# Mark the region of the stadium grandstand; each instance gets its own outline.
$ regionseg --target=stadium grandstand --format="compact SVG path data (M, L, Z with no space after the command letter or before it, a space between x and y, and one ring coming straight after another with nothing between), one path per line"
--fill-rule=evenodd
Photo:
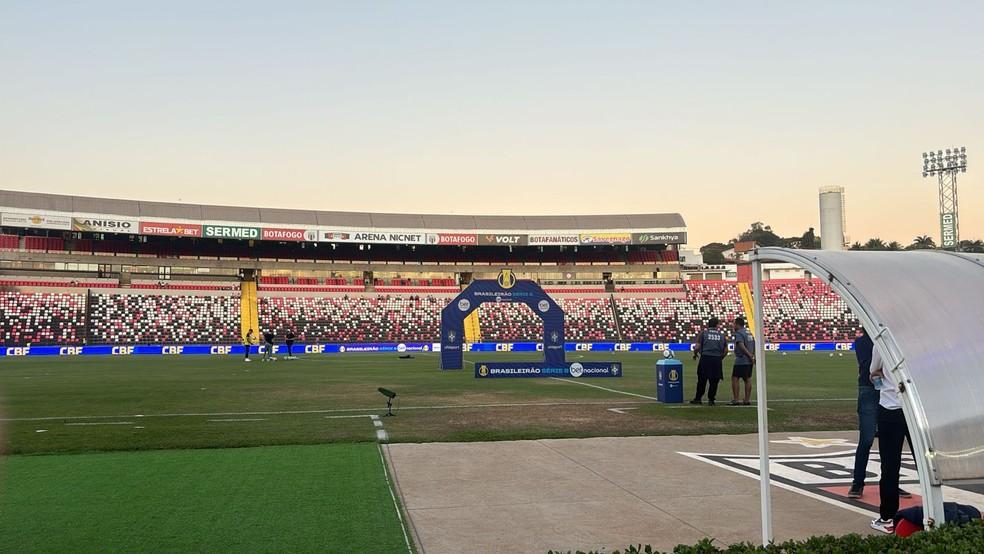
M515 217L352 213L163 203L0 191L0 343L5 346L107 344L227 344L237 342L245 327L294 332L309 343L432 342L439 340L440 310L473 279L494 278L501 268L510 267L520 278L536 280L567 312L567 340L578 342L689 342L711 314L729 322L748 310L739 280L682 280L678 248L687 241L687 228L680 214ZM769 341L851 341L859 323L829 287L815 279L776 279L765 282L763 308ZM523 304L492 303L481 306L469 342L537 341L542 334L540 319Z

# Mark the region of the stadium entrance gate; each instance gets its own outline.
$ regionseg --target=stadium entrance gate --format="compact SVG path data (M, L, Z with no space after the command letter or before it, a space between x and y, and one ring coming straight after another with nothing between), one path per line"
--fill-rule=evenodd
M465 318L485 302L518 302L526 304L543 322L543 341L544 361L547 366L566 366L565 360L564 311L536 282L529 280L518 280L511 270L503 269L496 280L475 280L441 311L441 370L462 369L463 365L464 325Z

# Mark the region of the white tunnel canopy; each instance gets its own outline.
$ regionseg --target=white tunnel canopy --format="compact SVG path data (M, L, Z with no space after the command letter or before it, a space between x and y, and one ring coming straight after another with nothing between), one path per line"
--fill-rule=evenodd
M903 403L916 451L927 512L935 515L942 506L939 486L944 482L984 480L984 255L925 250L921 251L893 252L792 250L780 248L759 248L752 255L753 262L781 261L796 264L829 283L844 300L871 335L885 362L886 370L895 370L898 381L905 384Z

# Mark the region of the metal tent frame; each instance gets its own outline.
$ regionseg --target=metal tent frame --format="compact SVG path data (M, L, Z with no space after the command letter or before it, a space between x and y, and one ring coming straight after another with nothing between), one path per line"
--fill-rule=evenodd
M903 252L845 252L767 248L757 248L751 255L753 283L759 432L760 488L763 545L773 541L768 444L767 382L762 310L762 262L792 262L830 285L867 329L888 370L895 373L916 459L927 529L943 522L943 483L977 482L984 477L984 399L979 374L984 356L984 268L984 255L957 254L939 251Z

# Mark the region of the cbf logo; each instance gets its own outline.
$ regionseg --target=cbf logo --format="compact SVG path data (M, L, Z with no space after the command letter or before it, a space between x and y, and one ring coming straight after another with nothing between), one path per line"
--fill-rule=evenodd
M675 369L671 369L668 373L668 380L671 382L677 382L679 379L679 372Z
M489 373L489 369L486 365L482 365L479 369L479 375L482 377L487 377Z
M515 286L517 280L514 274L511 269L502 269L499 274L497 278L497 282L500 287L504 289L509 289Z

